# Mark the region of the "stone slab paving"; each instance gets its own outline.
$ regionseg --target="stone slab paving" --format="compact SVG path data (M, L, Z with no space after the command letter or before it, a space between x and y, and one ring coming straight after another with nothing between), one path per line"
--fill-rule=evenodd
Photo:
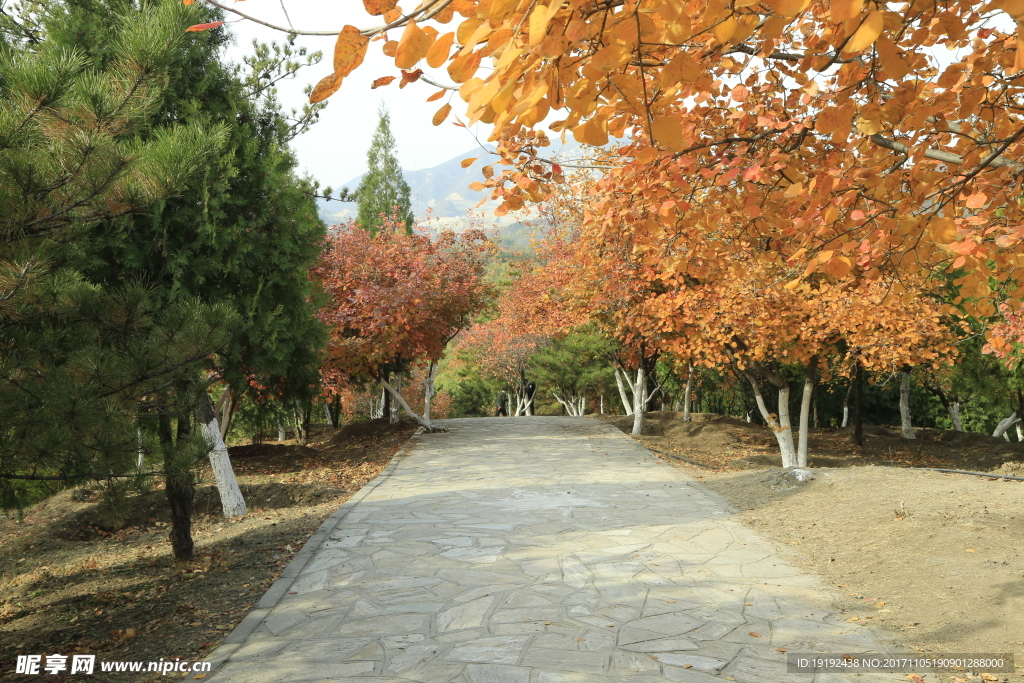
M771 545L737 522L725 502L612 427L588 418L537 417L448 420L448 433L415 436L407 456L394 463L361 498L337 513L338 523L308 545L309 560L261 603L262 608L211 657L224 663L208 680L233 683L295 681L467 683L737 682L748 683L905 680L898 674L787 674L783 652L885 652L870 631L831 612L819 581L779 559Z

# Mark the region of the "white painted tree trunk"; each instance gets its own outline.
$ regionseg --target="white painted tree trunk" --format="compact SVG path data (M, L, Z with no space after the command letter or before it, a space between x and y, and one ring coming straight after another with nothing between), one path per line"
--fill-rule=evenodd
M624 382L623 374L617 366L613 366L614 375L622 404L626 415L633 415L633 410L630 399L627 393L625 386L626 382Z
M390 393L393 400L412 418L428 432L433 432L434 428L428 420L412 411L408 404L394 386L385 380L380 378L381 385Z
M789 388L779 388L779 414L778 418L768 410L758 383L754 377L747 375L748 380L752 387L756 403L763 418L772 430L780 448L783 467L789 468L797 466L797 460L788 410Z
M903 372L903 374L900 390L900 399L899 403L900 409L902 435L904 439L912 440L916 438L913 428L909 402L910 392L910 372Z
M997 426L992 435L994 437L998 437L1003 436L1010 427L1017 423L1021 422L1021 418L1017 416L1016 410L1008 417L1000 421Z
M246 505L230 463L229 454L220 432L219 425L208 397L197 408L197 420L204 438L210 449L208 454L222 506L223 514L226 518L239 517L246 514Z
M137 427L136 429L137 439L137 468L141 471L144 465L144 457L143 438L141 429Z
M953 430L960 432L964 431L964 424L959 416L959 400L955 400L949 404L949 420L953 425Z
M287 436L286 429L283 422L281 421L280 417L276 417L276 422L278 433L277 441L281 442L286 440Z
M634 420L631 434L636 435L641 435L642 431L642 427L643 417L647 401L647 379L644 372L642 360L637 370L636 380L632 387L633 395L633 414Z
M430 423L432 400L435 394L434 383L437 375L438 367L435 362L431 361L428 366L426 376L423 383L424 389L424 414L423 416L427 423Z
M599 409L599 414L603 415L604 413L604 400L603 393L600 394Z
M846 428L848 426L849 410L849 405L844 403L843 408L843 413L841 425L842 428Z
M693 367L691 363L688 367L688 374L684 392L683 409L683 421L687 422L691 421L692 396L693 380Z
M402 382L402 376L401 372L396 372L394 378L394 382L389 385L393 387L392 395L393 397L401 395ZM390 414L389 419L392 424L398 423L400 418L400 406L393 400L390 407Z
M1023 431L1020 422L1015 425L1016 434L1018 438L1018 442L1024 442L1024 429Z
M809 422L813 392L816 381L816 364L812 364L808 368L803 390L799 420L799 429L797 453L797 467L806 467L808 460L808 446ZM782 401L780 396L780 406Z
M337 427L337 424L335 423L335 419L331 412L329 402L325 401L323 407L324 412L327 423L330 427Z

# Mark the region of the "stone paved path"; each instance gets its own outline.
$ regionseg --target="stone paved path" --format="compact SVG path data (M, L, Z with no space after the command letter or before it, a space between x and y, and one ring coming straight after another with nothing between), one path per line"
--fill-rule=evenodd
M785 655L778 651L830 653L884 651L868 631L830 612L818 581L778 559L770 545L732 519L724 502L611 427L587 418L490 418L446 421L450 433L415 437L411 451L362 500L350 505L277 604L248 636L229 638L212 659L228 660L209 680L234 683L314 681L461 683L739 682L747 683L905 680L899 675L786 674Z

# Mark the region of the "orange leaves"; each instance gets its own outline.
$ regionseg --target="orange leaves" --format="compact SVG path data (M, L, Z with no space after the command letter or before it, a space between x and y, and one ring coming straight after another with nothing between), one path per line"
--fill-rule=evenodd
M830 0L830 18L833 23L841 23L859 15L863 8L863 0Z
M333 57L334 71L339 78L343 78L348 75L361 64L365 56L369 38L362 35L358 29L353 26L346 25L339 33L336 43Z
M445 104L435 113L432 119L432 124L436 126L440 125L448 116L452 108L450 104Z
M442 35L435 40L426 54L427 64L433 68L440 68L448 58L454 42L454 34L449 32Z
M591 57L590 66L602 72L608 72L613 71L619 68L629 61L632 55L632 51L625 46L617 44L613 44L600 49Z
M199 32L208 30L214 28L216 28L226 23L222 21L217 21L213 22L192 25L185 29L187 33L188 32ZM192 4L188 2L184 4Z
M481 57L479 52L471 52L458 57L449 64L448 68L448 72L453 81L457 83L463 83L469 80L476 72L480 64Z
M673 117L667 116L662 116L654 119L651 125L651 131L654 137L654 141L660 146L670 151L677 152L683 150L683 144L682 129L679 120Z
M371 89L375 89L379 87L387 86L395 80L395 76L383 76L385 77L380 77L374 80L371 85Z
M849 273L852 267L852 263L848 257L844 256L835 256L826 262L823 269L827 274L834 278L840 279L846 277Z
M406 27L395 53L395 65L401 69L410 69L426 56L428 51L433 44L436 31L431 28L434 34L420 28L415 21L410 20Z
M374 16L382 15L396 7L397 3L393 0L363 0L364 7L367 13Z
M884 13L878 10L871 10L867 15L857 30L846 43L844 47L844 52L857 52L871 46L875 42L882 32L884 20Z
M933 238L938 244L947 245L953 243L958 238L958 228L956 222L950 218L939 218L932 221L929 228Z
M339 89L344 77L348 75L361 64L365 56L369 38L362 35L358 29L353 26L346 25L339 33L336 43L333 59L334 73L322 79L314 88L310 96L310 103L317 103L331 96Z

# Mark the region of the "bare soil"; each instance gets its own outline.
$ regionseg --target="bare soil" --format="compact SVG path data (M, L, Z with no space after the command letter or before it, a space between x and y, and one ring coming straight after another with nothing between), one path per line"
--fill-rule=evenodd
M27 510L22 518L0 516L0 680L64 680L66 676L21 676L13 674L16 654L97 654L99 660L148 661L178 658L195 661L204 658L241 620L316 529L339 505L380 473L417 428L413 423L393 425L378 421L350 425L338 430L324 428L315 434L309 447L290 443L237 446L230 449L234 468L251 512L239 520L224 520L208 464L197 489L193 531L197 558L189 563L174 561L167 536L169 520L162 488L129 499L120 524L112 525L102 513L95 490L65 491ZM159 675L119 673L105 676L118 682L167 680ZM103 673L89 678L103 681Z
M653 413L638 441L661 452L664 460L688 473L733 504L742 521L776 543L782 556L817 573L834 592L834 607L854 620L866 623L902 653L1015 653L1017 674L981 674L987 672L919 673L925 681L1024 681L1024 482L998 479L998 474L1024 477L1024 444L1007 442L986 435L917 429L917 442L903 440L897 427L866 427L865 447L852 446L849 430L812 430L809 440L809 457L813 479L802 485L784 476L771 431L733 418L699 414L687 424L678 413ZM917 467L934 467L993 473L984 477L928 471ZM632 417L601 416L628 434ZM679 455L704 467L678 459Z

